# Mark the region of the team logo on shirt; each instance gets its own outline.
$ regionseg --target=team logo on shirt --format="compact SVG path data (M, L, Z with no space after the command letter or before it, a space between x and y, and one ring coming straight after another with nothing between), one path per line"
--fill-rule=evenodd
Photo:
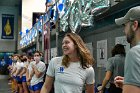
M58 73L64 73L64 67L59 67L58 70L59 70Z

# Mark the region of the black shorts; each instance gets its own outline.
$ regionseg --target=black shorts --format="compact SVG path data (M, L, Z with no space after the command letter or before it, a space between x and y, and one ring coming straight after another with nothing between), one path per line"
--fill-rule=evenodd
M122 89L117 87L116 86L114 83L110 83L110 86L108 90L109 93L122 93Z

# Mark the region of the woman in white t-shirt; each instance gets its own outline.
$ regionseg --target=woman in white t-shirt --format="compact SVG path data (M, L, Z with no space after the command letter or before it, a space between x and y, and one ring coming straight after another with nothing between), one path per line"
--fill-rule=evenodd
M23 64L22 68L19 74L20 77L22 81L22 84L24 93L29 93L28 86L27 85L26 74L27 68L26 70L26 65L28 65L29 64L27 60L27 56L25 54L21 59L21 60Z
M47 71L46 75L47 74L45 82L42 88L41 93L49 93L51 89L53 82L54 84L55 93L82 93L85 86L86 88L86 93L94 93L94 85L95 79L94 70L92 66L94 62L94 60L88 49L84 43L80 36L74 33L67 33L64 37L62 42L62 46L63 54L65 56L60 57L56 57L52 59L51 60L48 67Z
M18 92L18 83L16 79L15 72L16 74L17 66L16 67L17 60L18 60L20 55L16 54L13 55L13 61L12 65L11 69L12 67L11 74L12 79L13 77L13 82L12 89L13 87L13 92Z
M34 62L31 62L31 71L29 79L30 77L29 81L30 79L30 84L29 88L31 93L40 93L40 91L42 87L44 82L43 80L44 74L45 76L46 67L45 63L40 60L41 56L40 52L38 51L37 50L34 54Z
M34 60L32 56L28 56L28 60L27 58L28 62L28 64L26 66L26 78L28 87L29 89L31 77L30 76L32 68L31 65L32 67L32 62L34 62Z
M22 93L23 92L22 81L21 76L20 78L20 73L22 69L24 66L23 62L21 62L21 55L16 56L14 57L17 61L15 67L16 67L16 71L15 71L14 75L16 79L18 87L18 93Z

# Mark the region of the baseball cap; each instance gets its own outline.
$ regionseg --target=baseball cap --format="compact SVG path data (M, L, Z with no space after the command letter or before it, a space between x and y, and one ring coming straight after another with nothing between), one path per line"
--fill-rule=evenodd
M118 25L122 25L130 21L132 21L136 20L140 22L140 6L137 6L132 8L126 13L127 14L123 17L115 19L115 23Z

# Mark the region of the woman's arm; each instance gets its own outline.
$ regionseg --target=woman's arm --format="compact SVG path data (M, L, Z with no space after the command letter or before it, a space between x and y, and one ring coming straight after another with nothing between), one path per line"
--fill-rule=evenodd
M29 79L29 71L26 67L26 79Z
M16 69L15 76L17 76L20 72L21 69Z
M29 73L29 78L32 78L34 74L34 70L32 68L30 75Z
M23 68L22 69L19 75L20 75L20 79L23 75L24 74L26 73L26 68L25 67Z
M101 90L98 91L101 91L102 89L102 92L109 81L112 75L112 72L111 71L107 71L104 79L102 83L102 85Z
M94 93L94 84L87 84L86 87L86 93Z
M34 71L34 73L36 76L38 78L42 76L43 72L38 71L38 70L33 64L32 68Z
M14 72L15 73L17 69L17 68L14 67L12 70L11 74L12 76Z
M52 85L54 82L54 78L47 75L46 76L45 82L42 88L40 93L49 93L52 87Z

